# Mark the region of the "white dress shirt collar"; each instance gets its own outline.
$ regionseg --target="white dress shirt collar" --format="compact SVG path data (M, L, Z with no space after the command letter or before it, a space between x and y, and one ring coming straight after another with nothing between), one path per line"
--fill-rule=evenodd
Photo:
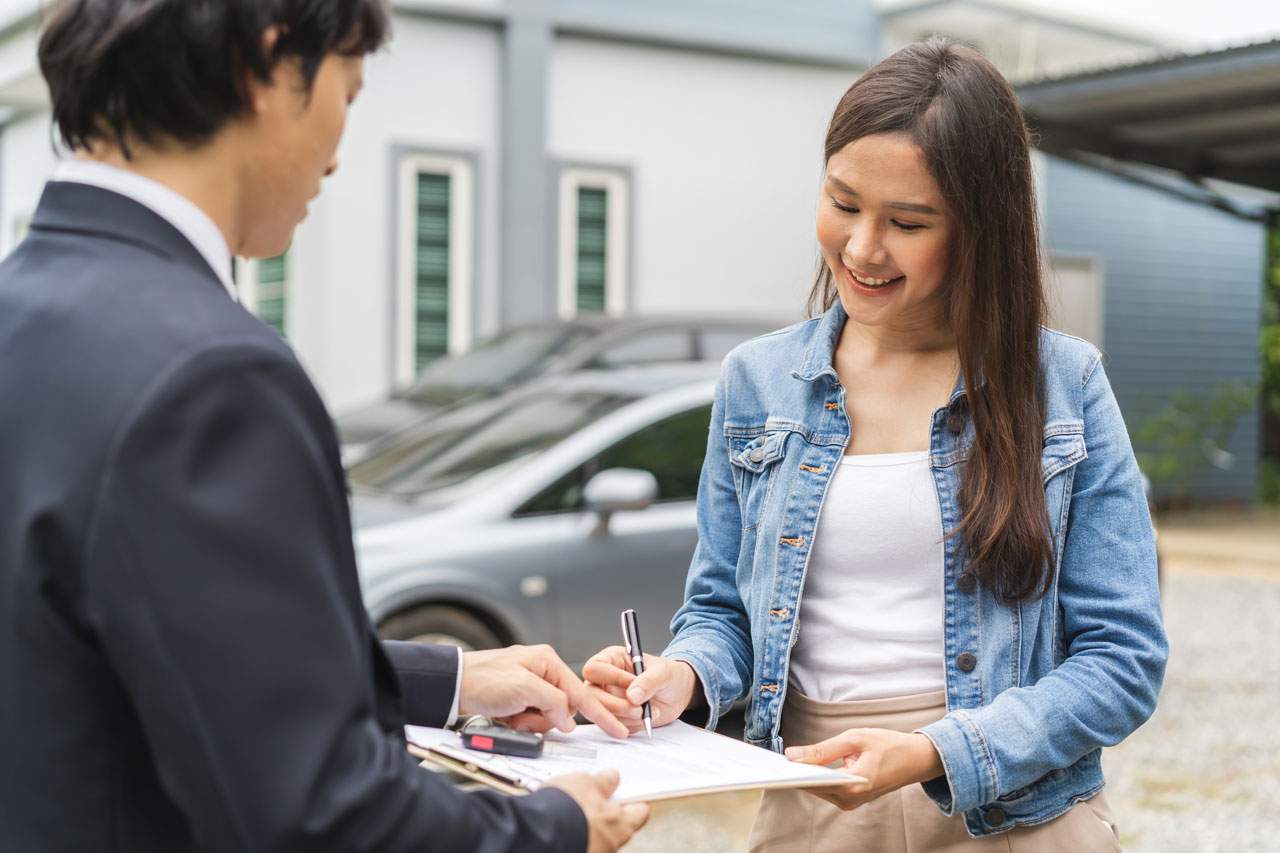
M222 232L207 214L187 198L154 180L98 161L78 159L69 159L61 162L54 172L53 180L86 184L118 193L143 205L167 221L185 237L208 263L233 299L238 300L231 272L231 254Z

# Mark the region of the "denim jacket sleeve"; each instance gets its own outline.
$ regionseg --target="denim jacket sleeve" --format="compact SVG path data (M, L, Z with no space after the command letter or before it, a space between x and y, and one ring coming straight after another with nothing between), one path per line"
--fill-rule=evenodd
M726 390L723 377L716 387L706 452L697 493L698 540L687 579L684 604L676 613L670 626L674 637L662 656L685 661L692 667L702 683L710 713L705 727L714 728L720 715L744 694L751 680L753 658L749 619L735 583L742 525L724 431Z
M1007 689L981 708L951 711L941 720L920 730L931 739L942 759L946 775L923 786L946 815L967 811L1034 782L1052 770L1070 766L1091 751L1120 742L1147 720L1154 710L1169 651L1161 617L1155 549L1141 478L1120 412L1104 372L1096 357L1082 382L1085 440L1088 454L1075 473L1056 590L1058 600L1056 633L1063 658L1054 670L1034 684Z

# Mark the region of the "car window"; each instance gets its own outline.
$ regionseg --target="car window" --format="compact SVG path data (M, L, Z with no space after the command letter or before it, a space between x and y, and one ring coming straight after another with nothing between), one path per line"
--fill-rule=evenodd
M351 467L347 474L353 486L402 497L418 497L450 488L450 497L461 497L501 480L538 453L634 399L632 395L587 391L555 392L546 390L515 397L486 401L425 422L378 446L369 456Z
M667 328L635 333L609 346L598 355L589 366L596 369L610 369L660 363L690 361L694 359L693 340L690 330L679 328Z
M643 428L561 478L518 509L516 516L582 510L584 484L597 472L613 468L630 468L650 471L658 481L658 502L694 500L706 447L711 411L709 405L683 412Z
M530 378L541 373L552 359L596 332L586 327L569 325L518 327L488 340L466 353L438 360L427 366L410 388L404 392L404 397L426 403L447 404L475 391L501 389L514 382Z
M719 327L703 329L700 333L700 359L708 361L721 362L729 352L740 343L765 333L767 328L754 327Z

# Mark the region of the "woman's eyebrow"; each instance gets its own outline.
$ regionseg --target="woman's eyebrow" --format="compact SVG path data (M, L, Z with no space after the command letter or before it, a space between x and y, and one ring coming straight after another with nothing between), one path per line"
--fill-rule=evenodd
M884 207L925 214L934 215L942 215L940 211L928 205L906 202L887 202ZM839 179L833 176L828 176L827 180L836 189L850 196L858 197L858 193L852 188Z

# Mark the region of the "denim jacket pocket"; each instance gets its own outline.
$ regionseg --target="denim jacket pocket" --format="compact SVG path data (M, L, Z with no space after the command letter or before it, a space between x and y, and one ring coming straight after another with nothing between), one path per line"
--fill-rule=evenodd
M1041 455L1042 474L1045 487L1046 504L1055 554L1061 554L1069 507L1074 466L1088 457L1081 424L1059 424L1047 428Z
M733 470L735 485L737 490L743 529L753 529L758 525L762 510L767 502L772 482L776 477L772 470L785 454L785 447L788 431L776 430L748 437L728 436L729 457Z
M1067 431L1047 433L1045 438L1041 456L1041 462L1043 481L1047 484L1054 476L1088 457L1081 425L1063 425L1058 429L1067 430L1074 426L1078 431L1069 432Z

